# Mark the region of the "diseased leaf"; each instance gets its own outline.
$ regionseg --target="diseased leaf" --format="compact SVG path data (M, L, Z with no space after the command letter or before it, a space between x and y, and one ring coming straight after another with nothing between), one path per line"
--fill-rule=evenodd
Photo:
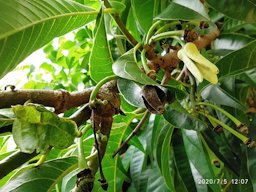
M8 1L0 0L0 17L4 19L0 19L0 59L1 63L0 68L0 78L2 77L11 70L24 59L34 51L46 44L54 38L86 24L92 21L95 17L95 10L69 0L42 0L38 1L34 0L16 0Z
M13 126L13 136L14 140L22 152L31 153L35 150L38 152L45 152L50 146L62 149L66 148L74 143L74 138L80 135L80 134L75 123L71 120L59 117L54 113L49 111L42 106L35 104L30 104L26 106L18 105L12 107L13 111L16 116Z
M91 78L96 82L98 82L104 78L113 74L112 70L112 66L113 60L110 51L109 45L107 40L105 24L105 14L101 13L103 12L101 11L97 19L95 31L94 36L94 41L89 61L89 71L90 69Z
M123 55L117 59L118 60L114 62L113 67L113 71L116 75L125 79L132 80L136 82L141 84L154 85L158 85L157 83L140 70L135 61L133 55L133 49L130 50Z
M185 1L186 0L179 1L181 0L176 0L169 4L169 6L161 13L157 16L156 15L155 19L164 20L196 20L200 21L205 20L209 20L209 18L205 10L204 11L204 7L202 4L199 0Z
M64 176L68 173L70 169L74 169L74 167L77 167L77 158L75 157L67 157L65 158L52 160L45 163L37 167L34 167L26 170L22 173L13 179L9 181L2 189L1 187L0 191L13 191L17 192L32 191L35 189L38 191L51 191L60 180Z
M206 0L207 3L214 8L220 12L221 12L229 17L248 22L252 22L255 23L256 21L256 3L250 0L236 1L238 0L224 0L220 1L210 0Z
M172 125L177 128L193 130L202 130L206 128L207 126L204 122L188 113L181 105L181 104L176 101L171 104L167 106L165 111L163 114L164 118Z
M241 73L254 67L256 67L256 64L254 59L256 56L256 41L252 41L251 43L247 44L248 45L244 47L227 55L218 61L216 64L219 69L220 73L218 75L219 78L222 79L227 76L236 75Z

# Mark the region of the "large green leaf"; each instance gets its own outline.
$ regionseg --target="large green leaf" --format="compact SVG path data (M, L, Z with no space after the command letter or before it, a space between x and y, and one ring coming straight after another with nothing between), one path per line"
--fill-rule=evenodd
M197 132L192 130L187 130L183 129L182 132L186 153L191 163L191 168L193 171L193 167L201 174L204 179L216 179L216 177L212 169L212 165L209 163L208 158L209 160L208 154L205 153L204 149ZM214 192L217 192L221 190L219 185L215 184L209 185Z
M174 128L174 127L169 124L168 124L162 128L158 137L156 149L156 159L158 163L158 165L160 169L165 182L170 191L175 191L174 182L174 168L173 153L171 156L171 150L170 145Z
M152 0L146 0L140 1L136 0L132 0L131 2L133 10L134 15L136 19L137 24L144 33L146 33L152 24L153 16L154 5L154 1Z
M113 74L112 70L112 66L113 60L110 51L109 45L107 39L105 24L105 16L101 11L98 16L94 35L94 41L89 61L89 66L91 77L95 82L98 82L104 78Z
M177 130L175 131L175 135L173 138L173 147L176 165L177 166L177 170L183 180L184 184L189 191L192 192L203 191L202 188L206 188L205 192L206 190L207 192L207 187L198 185L197 189L195 184L198 184L193 180L196 180L195 175L192 175L191 168L190 166L188 157L185 150L184 143L182 139L179 139L182 137L181 130Z
M219 105L223 105L236 108L241 110L245 110L246 108L245 106L241 104L241 102L232 96L227 92L220 87L215 85L209 85L203 90L201 94L203 98L214 102Z
M248 22L256 22L256 3L250 0L236 1L238 0L224 0L220 1L210 0L206 0L207 3L220 12L221 12L228 16L236 19L241 20Z
M124 79L118 79L117 83L118 87L118 88L120 92L123 96L126 101L130 104L136 107L140 107L145 108L144 102L142 97L141 90L142 89L141 85L138 84L132 81Z
M256 41L252 41L251 43L247 44L248 45L244 47L227 55L218 61L216 64L218 67L220 72L218 76L221 79L227 76L240 74L241 73L252 68L256 67L256 63L254 59L256 56Z
M254 38L241 34L227 33L229 34L224 34L217 38L213 43L214 50L210 50L215 54L219 54L217 55L223 56L235 50L241 49L243 47L250 42L254 40Z
M134 59L133 53L133 49L131 49L131 50L127 52L119 58L117 59L119 60L115 61L112 67L113 67L113 71L116 75L125 79L127 79L132 80L141 84L154 85L158 85L157 83L140 70L136 63Z
M42 0L38 1L34 0L14 0L10 1L0 0L0 18L1 16L0 25L0 59L1 63L0 68L0 78L2 77L11 70L24 59L34 51L46 44L55 37L62 35L70 31L86 24L95 18L95 10L69 0Z
M156 17L155 18L155 19L166 20L196 20L200 21L204 20L208 20L209 18L202 4L199 0L188 1L182 0L183 1L177 0L175 1L174 1L160 14Z
M166 107L166 109L163 115L166 120L172 125L177 128L197 130L202 130L206 128L207 126L204 122L188 113L181 105L181 104L176 101Z
M47 162L37 167L35 167L28 169L12 180L7 183L0 191L6 191L10 192L12 191L19 192L30 191L34 191L35 189L38 191L48 191L50 192L60 180L64 176L77 166L77 158L75 157L66 157L68 158L57 159Z

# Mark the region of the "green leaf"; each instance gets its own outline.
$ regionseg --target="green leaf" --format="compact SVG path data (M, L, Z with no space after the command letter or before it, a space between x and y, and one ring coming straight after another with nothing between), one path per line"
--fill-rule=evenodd
M204 122L188 113L181 105L181 104L176 101L166 107L166 109L163 115L166 120L172 125L177 128L193 130L202 130L206 128L207 126Z
M232 96L227 92L218 86L214 85L209 85L203 90L201 94L204 99L210 100L214 102L219 105L223 105L233 107L242 110L242 111L246 109L246 107L245 106L241 104L241 102Z
M198 187L201 188L205 186L200 186L200 185L196 188L195 182L196 178L194 179L192 174L190 166L188 157L186 154L184 143L182 139L179 139L182 137L181 130L176 130L175 135L173 138L173 147L176 165L177 166L177 170L181 177L187 189L189 189L190 192L199 192ZM201 189L200 191L202 191Z
M248 22L256 22L256 4L250 0L236 1L238 0L224 0L220 1L210 0L206 0L207 3L215 9L229 17Z
M74 142L74 138L80 135L80 134L74 121L63 118L59 118L55 113L49 111L41 105L31 104L26 106L18 105L12 107L13 111L16 116L13 126L13 136L14 140L22 152L28 153L32 153L35 149L39 152L45 152L50 146L62 149L69 147Z
M192 130L188 130L182 129L182 132L186 153L191 163L191 167L193 165L196 170L201 174L204 179L216 179L216 176L215 176L211 166L211 163L210 165L208 159L208 154L206 154L203 148L203 146L201 142L197 132ZM220 186L216 184L209 185L209 187L214 191L221 191Z
M146 155L144 153L139 150L140 149L135 148L133 153L130 165L130 173L133 183L134 183L137 190L138 191L140 191L140 179L141 173L142 173L146 158L145 159Z
M159 192L169 192L169 191L164 182L164 180L162 176L160 171L159 170L156 165L153 165L153 167L150 171L148 175L147 192L152 192L150 191ZM176 191L171 191L174 192Z
M156 149L156 159L158 163L158 165L160 169L165 182L170 191L175 191L174 182L174 168L173 155L171 155L171 150L170 145L174 128L172 125L168 124L161 129L161 131L158 137Z
M256 149L247 148L246 154L247 160L247 169L250 176L250 179L252 183L254 191L256 191L256 161L255 157L256 153ZM256 115L254 115L252 119L251 126L250 124L249 129L250 137L254 139L255 141L256 137L256 134L254 130L255 130L256 122Z
M214 49L209 52L213 52L214 54L218 53L218 55L223 56L232 51L240 49L250 42L254 40L254 39L248 36L241 34L227 33L229 34L224 34L217 38L213 43L213 45Z
M161 13L157 16L156 15L155 19L164 20L196 20L200 21L205 20L209 20L209 18L206 12L202 3L198 0L189 1L181 0L183 1L177 0L175 1L174 1Z
M154 3L152 0L145 0L141 1L135 0L131 0L131 3L136 22L140 29L145 33L146 33L152 24L153 17Z
M40 2L33 0L19 1L21 0L6 1L0 0L0 17L2 18L0 22L1 29L0 30L0 58L1 62L0 69L0 78L2 77L11 70L24 59L33 52L53 39L53 38L64 34L88 23L95 18L95 10L72 1L64 0L41 0Z
M146 108L145 107L144 102L142 98L141 91L141 85L138 84L132 81L124 79L118 79L117 82L118 88L120 92L123 96L126 101L130 104L136 107Z
M137 134L136 136L135 134L130 141L127 143L134 146L143 152L145 152L145 150L142 144L138 138ZM126 130L124 137L124 140L131 134L133 130L132 130L129 126Z
M51 191L60 180L64 176L77 166L77 158L75 157L68 157L66 158L58 159L50 161L47 162L37 167L34 167L27 170L22 173L7 183L4 187L0 189L0 191L13 191L17 192L32 191L35 189L38 191Z
M141 84L154 85L158 85L157 83L140 70L135 61L133 55L133 49L130 50L120 57L114 63L112 67L113 67L113 71L116 75L125 79L132 80L136 82Z
M98 82L104 78L113 74L112 70L112 66L113 60L110 51L109 45L107 40L105 24L105 14L101 13L103 12L101 11L98 16L94 35L94 41L89 61L89 71L90 69L91 78L96 82Z
M248 45L244 47L227 55L218 61L216 64L218 67L220 72L218 76L219 76L219 79L223 79L223 78L228 76L235 75L242 73L247 70L252 69L250 68L256 67L256 62L255 64L254 59L256 56L256 41L252 41L251 43L247 44Z

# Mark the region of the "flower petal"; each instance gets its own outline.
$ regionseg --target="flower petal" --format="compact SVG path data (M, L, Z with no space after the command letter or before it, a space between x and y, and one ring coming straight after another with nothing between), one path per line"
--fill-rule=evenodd
M186 66L188 69L196 79L200 82L204 81L203 80L203 77L201 73L195 64L186 54L184 50L185 49L180 49L177 54L178 58L183 61Z
M219 69L211 62L209 60L202 56L194 43L188 42L190 43L186 43L186 46L185 44L184 49L189 58L190 58L197 63L206 68L209 70L210 70L214 73L217 74L219 73Z
M197 66L203 76L203 78L207 80L208 81L213 84L217 84L218 82L218 78L216 73L214 73L207 68L198 64L197 65Z

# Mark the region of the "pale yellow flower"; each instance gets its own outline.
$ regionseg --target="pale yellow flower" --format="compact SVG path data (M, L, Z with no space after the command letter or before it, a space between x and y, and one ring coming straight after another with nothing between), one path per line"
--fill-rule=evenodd
M217 74L219 73L219 69L211 62L201 55L199 51L194 43L188 42L184 47L178 51L178 58L183 61L186 66L193 76L200 82L202 82L204 78L205 79L211 83L213 84L217 84L218 80Z

